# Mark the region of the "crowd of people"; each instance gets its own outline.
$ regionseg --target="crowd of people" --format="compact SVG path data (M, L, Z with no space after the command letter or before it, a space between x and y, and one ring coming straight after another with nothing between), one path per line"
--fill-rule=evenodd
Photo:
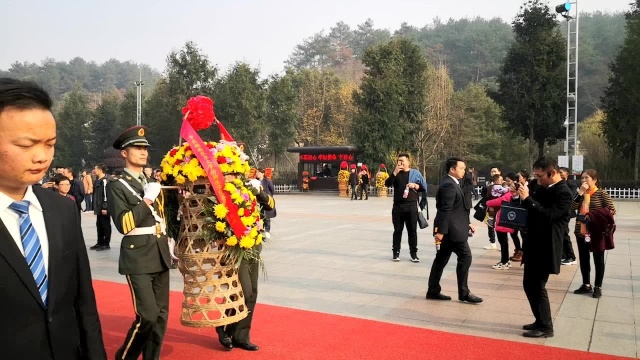
M456 272L458 287L458 300L476 305L484 300L471 293L468 284L468 275L472 260L468 239L475 235L475 228L470 222L471 210L475 210L473 217L487 225L489 243L484 250L500 250L500 260L491 267L496 270L510 270L513 261L524 265L523 288L536 321L523 326L525 337L553 337L553 328L548 297L545 287L550 274L559 274L561 266L576 264L569 228L570 218L576 218L575 233L583 282L574 294L590 294L595 298L601 297L604 272L604 252L613 248L613 240L615 207L609 195L601 188L597 172L592 169L583 171L578 184L569 179L569 169L559 167L554 158L542 157L533 164L533 177L525 170L503 176L499 167L490 168L490 180L477 192L478 178L473 168L467 169L463 159L454 157L447 160L445 166L446 175L440 181L436 196L437 213L433 223L433 233L436 253L428 280L426 299L448 301L451 297L441 292L440 282L444 268L453 253L457 256ZM422 175L410 166L409 154L399 154L395 169L384 185L394 189L392 216L393 230L392 261L399 261L402 231L407 228L410 257L412 261L419 262L416 227L419 208L425 208L427 185ZM592 287L590 279L590 254L594 255L595 281ZM514 252L510 253L509 236L514 244ZM479 202L472 208L473 197Z

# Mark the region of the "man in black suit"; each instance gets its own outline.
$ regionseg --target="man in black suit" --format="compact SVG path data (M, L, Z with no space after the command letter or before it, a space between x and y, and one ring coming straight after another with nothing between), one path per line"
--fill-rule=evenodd
M568 225L564 233L563 244L562 259L561 261L562 265L574 265L577 263L576 258L571 241L571 238L569 234L569 227ZM575 198L578 192L577 185L574 181L568 179L570 172L568 168L564 167L560 167L560 175L563 181L564 180L571 191L572 195L572 198ZM576 212L570 210L570 218L576 217Z
M81 227L80 216L72 200L35 184L45 175L52 161L56 139L56 123L51 111L52 102L48 94L36 84L0 77L0 162L3 166L0 177L0 296L0 349L3 359L73 360L78 359L106 359L88 259Z
M431 270L426 298L437 300L448 300L452 298L441 293L440 281L444 268L447 264L452 253L456 254L458 258L456 270L458 285L458 297L460 301L471 303L481 303L482 299L470 293L467 283L469 269L473 258L467 241L469 232L475 232L474 226L470 224L468 211L470 207L464 200L464 195L460 186L460 181L465 175L466 165L462 159L453 157L447 160L446 165L448 175L442 178L436 196L437 213L434 222L434 235L437 251Z
M531 197L528 186L520 186L518 192L523 205L528 209L528 239L523 244L523 261L524 267L523 286L536 322L522 326L527 331L522 335L526 337L553 337L553 327L549 300L545 286L550 274L559 274L560 270L563 240L565 231L569 221L569 211L572 200L572 194L565 181L561 179L557 163L552 157L542 157L535 162L533 166L534 174L537 179L538 185L535 192Z

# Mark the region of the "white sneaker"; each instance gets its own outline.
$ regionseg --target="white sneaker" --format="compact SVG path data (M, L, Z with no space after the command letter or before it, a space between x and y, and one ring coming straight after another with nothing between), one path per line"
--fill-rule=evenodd
M491 267L494 269L499 270L505 270L510 268L510 262L504 263L504 264L499 262Z
M490 243L492 244L483 247L483 249L488 250L497 250L497 246L496 243Z
M269 232L265 232L264 235L264 236L266 239L270 239L270 234Z

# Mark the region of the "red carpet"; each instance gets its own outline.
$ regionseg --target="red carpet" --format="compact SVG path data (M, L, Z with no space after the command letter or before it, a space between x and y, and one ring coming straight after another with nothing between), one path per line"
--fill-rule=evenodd
M252 331L252 340L262 348L257 352L249 352L239 349L228 352L219 345L214 329L194 329L181 326L178 314L182 301L180 292L171 292L169 323L163 346L162 360L183 359L320 359L480 359L493 360L497 358L534 359L610 360L626 358L536 345L463 335L361 319L261 304L257 305ZM128 287L123 284L99 281L94 282L106 348L110 359L121 344L134 317Z

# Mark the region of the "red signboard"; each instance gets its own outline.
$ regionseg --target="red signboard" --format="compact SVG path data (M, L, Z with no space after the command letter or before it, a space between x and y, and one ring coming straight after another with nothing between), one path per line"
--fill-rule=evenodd
M337 154L333 153L325 153L321 154L300 154L299 157L300 162L336 162L347 161L349 162L354 160L354 155L346 153Z

